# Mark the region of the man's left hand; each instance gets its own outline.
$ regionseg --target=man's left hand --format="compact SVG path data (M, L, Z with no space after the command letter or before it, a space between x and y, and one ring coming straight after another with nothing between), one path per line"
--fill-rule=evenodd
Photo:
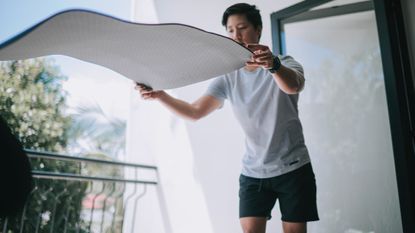
M274 58L272 53L268 46L257 44L247 44L247 48L253 52L253 54L250 61L247 61L246 64L248 66L260 66L264 68L265 69L269 69L273 67L273 60Z

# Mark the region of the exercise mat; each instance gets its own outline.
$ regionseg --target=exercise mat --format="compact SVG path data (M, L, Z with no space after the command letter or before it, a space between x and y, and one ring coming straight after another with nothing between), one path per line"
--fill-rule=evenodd
M176 88L202 81L231 72L244 66L245 62L250 59L252 53L247 49L229 38L190 26L181 24L142 24L129 22L95 12L83 10L68 10L56 14L44 20L1 44L0 45L0 61L26 59L50 55L65 55L108 68L132 80L149 86L156 90Z

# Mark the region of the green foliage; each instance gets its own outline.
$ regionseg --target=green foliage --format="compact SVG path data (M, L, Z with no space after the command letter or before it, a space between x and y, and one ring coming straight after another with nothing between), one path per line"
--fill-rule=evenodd
M66 133L70 127L70 119L63 115L65 100L65 95L61 84L66 78L60 74L56 67L52 66L51 61L36 59L31 60L6 62L1 63L0 72L0 111L3 118L7 121L13 132L20 140L26 149L38 149L50 151L62 151L66 144L67 140Z
M12 131L21 142L25 148L43 151L62 152L67 144L68 140L68 133L71 126L70 118L64 115L66 95L62 88L62 82L67 78L60 74L57 68L50 60L38 59L7 62L0 63L0 114L6 120ZM81 182L65 181L55 181L38 179L34 181L37 189L32 192L23 219L24 226L22 232L45 232L85 232L80 216L81 212L81 204L87 184ZM40 159L31 160L33 170L45 170L57 172L72 173L79 173L79 164L57 161L48 161ZM14 219L9 219L9 232L20 232L21 220L20 216Z

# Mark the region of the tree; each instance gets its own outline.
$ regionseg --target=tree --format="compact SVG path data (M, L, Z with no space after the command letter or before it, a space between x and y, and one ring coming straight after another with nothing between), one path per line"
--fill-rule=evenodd
M53 64L51 60L41 59L33 59L29 60L5 62L0 63L0 114L6 121L14 134L21 142L25 148L44 151L63 152L68 140L68 133L71 126L70 118L64 114L66 95L62 88L62 82L66 79ZM84 232L80 215L82 201L87 184L79 182L52 181L39 179L35 181L37 190L33 192L25 211L24 226L23 232L35 232L35 228L42 232L63 232L66 228L66 232ZM31 161L32 169L72 173L76 173L79 169L78 165L60 161L48 161L41 159ZM21 225L20 218L9 219L9 232L19 232Z
M2 115L6 120L14 133L20 140L25 147L31 149L40 149L50 151L62 151L66 144L67 140L66 133L70 126L70 119L63 114L65 99L65 94L62 88L62 81L67 78L61 75L56 67L52 66L50 61L38 59L31 60L7 62L1 63L0 76L0 110Z
M69 137L68 146L70 149L79 153L87 154L91 153L102 153L114 159L118 157L121 153L125 152L126 132L126 124L125 120L113 117L107 115L98 104L91 104L78 107L75 109L75 113L71 115L72 121L72 125L69 131Z

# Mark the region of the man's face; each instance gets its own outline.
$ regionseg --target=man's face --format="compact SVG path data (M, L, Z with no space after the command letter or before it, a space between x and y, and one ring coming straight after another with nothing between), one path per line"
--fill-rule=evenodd
M239 14L235 14L228 17L226 28L229 37L239 43L245 46L248 44L257 44L259 41L260 34L261 32L261 28L259 28L255 29L253 25L247 20L245 15Z

